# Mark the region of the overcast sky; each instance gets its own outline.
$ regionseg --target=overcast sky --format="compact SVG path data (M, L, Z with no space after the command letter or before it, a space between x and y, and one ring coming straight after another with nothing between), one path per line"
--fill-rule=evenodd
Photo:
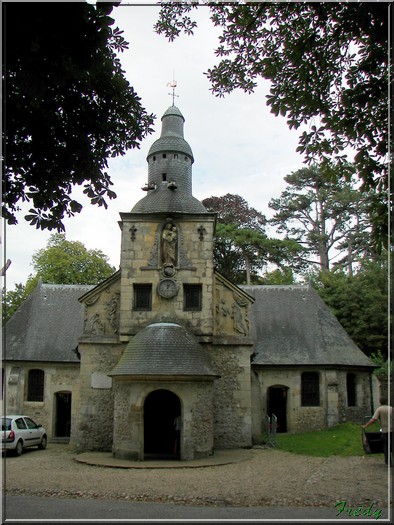
M120 245L119 212L128 212L145 194L141 189L147 180L146 156L151 145L160 135L161 124L160 119L167 108L172 105L171 89L166 85L174 78L177 82L175 103L185 118L185 138L191 147L194 155L193 176L193 195L199 199L231 193L240 195L252 206L268 216L272 214L267 205L271 198L278 197L285 187L284 176L303 167L303 159L296 151L299 133L288 129L285 118L272 116L265 102L270 83L262 81L252 96L238 90L222 99L213 96L204 72L218 61L213 52L218 42L217 33L208 17L208 7L200 6L196 18L199 25L193 37L184 35L171 44L152 30L160 8L153 5L122 5L114 9L111 15L129 43L129 50L120 55L126 77L137 92L148 112L156 115L155 132L142 142L140 150L130 150L125 156L110 161L110 172L118 198L110 202L107 210L86 203L81 213L65 221L67 240L79 240L89 249L100 249L108 256L112 265L118 270L120 257ZM18 225L5 227L5 257L12 261L6 275L6 286L9 291L17 283L24 283L33 270L31 266L33 252L45 247L51 232L37 230L25 221L21 212Z

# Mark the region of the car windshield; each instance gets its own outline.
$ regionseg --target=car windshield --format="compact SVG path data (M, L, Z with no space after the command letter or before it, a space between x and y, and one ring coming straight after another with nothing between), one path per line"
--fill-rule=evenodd
M2 418L2 431L9 430L11 430L11 419L7 418Z

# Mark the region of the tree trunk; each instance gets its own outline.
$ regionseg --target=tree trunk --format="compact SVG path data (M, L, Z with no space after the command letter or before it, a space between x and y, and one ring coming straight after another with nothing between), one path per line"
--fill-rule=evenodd
M347 255L348 261L348 274L350 277L353 276L353 268L352 249L352 237L350 234L348 242L348 251Z

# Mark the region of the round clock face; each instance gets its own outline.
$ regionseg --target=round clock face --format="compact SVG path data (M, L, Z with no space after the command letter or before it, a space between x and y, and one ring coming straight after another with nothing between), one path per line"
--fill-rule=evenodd
M171 298L175 296L177 294L178 290L178 286L176 282L172 279L164 279L159 282L157 290L158 290L159 295L160 295L165 298Z

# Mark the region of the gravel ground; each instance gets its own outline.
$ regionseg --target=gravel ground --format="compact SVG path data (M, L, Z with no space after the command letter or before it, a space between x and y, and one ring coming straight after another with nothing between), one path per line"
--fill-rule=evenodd
M250 450L245 461L225 465L193 468L165 468L121 469L87 465L74 460L75 454L67 445L50 443L45 451L33 449L26 451L19 457L8 456L3 459L3 486L7 493L59 497L110 499L137 501L166 502L183 504L217 506L316 506L333 507L337 501L346 501L349 506L369 505L373 502L380 507L388 507L390 503L389 495L391 470L384 466L382 454L343 458L337 457L322 458L301 456L274 449L254 448Z

